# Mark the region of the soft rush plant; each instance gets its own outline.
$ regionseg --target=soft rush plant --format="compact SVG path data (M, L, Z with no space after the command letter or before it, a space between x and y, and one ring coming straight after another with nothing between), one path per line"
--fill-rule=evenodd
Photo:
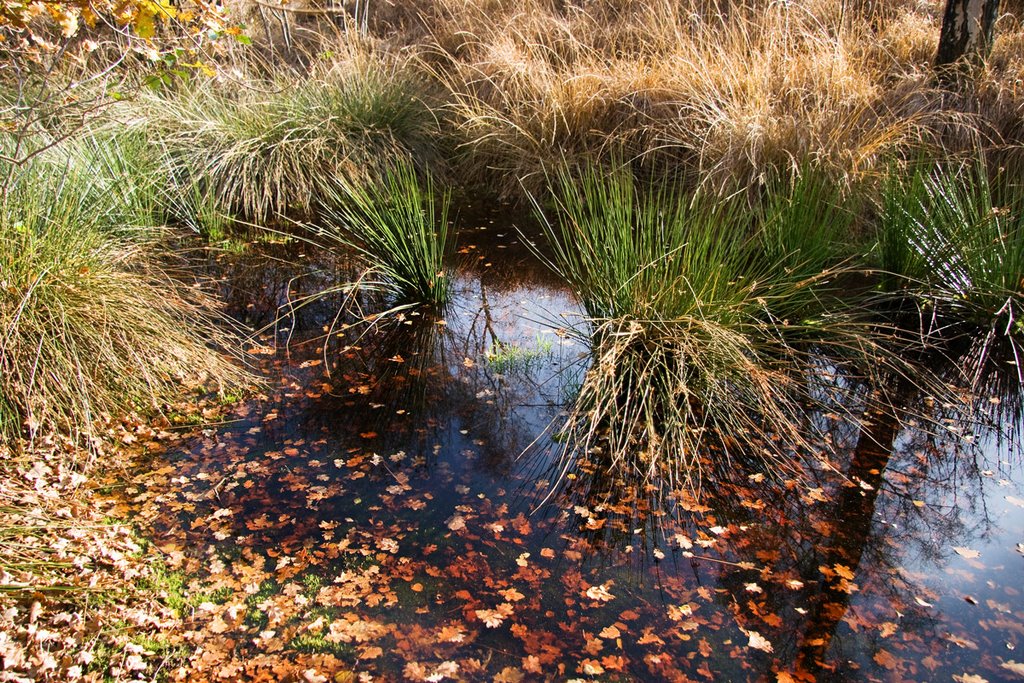
M574 450L603 453L610 467L677 485L699 483L701 461L715 448L725 457L755 455L777 471L794 467L792 455L807 443L803 403L811 397L803 373L807 358L788 338L823 334L824 311L818 310L816 319L781 319L775 310L794 311L791 300L821 287L829 272L819 271L821 243L787 234L801 223L778 224L791 212L781 206L769 207L770 229L759 230L757 216L742 197L723 201L707 196L677 194L670 183L653 190L637 184L630 173L621 170L606 174L591 168L576 176L565 171L554 180L554 221L536 204L552 252L548 264L567 279L580 298L588 316L592 361L566 425ZM805 304L800 313L812 314Z
M1018 333L1024 282L1024 196L1018 184L1006 183L1004 177L992 179L981 162L970 165L944 164L919 166L906 180L894 174L885 188L878 242L880 264L887 277L883 285L890 289L903 290L929 299L943 310L1003 329L1004 333Z
M907 178L893 173L884 190L877 245L878 262L883 272L882 287L891 295L917 302L934 325L925 332L939 331L951 324L961 329L981 331L975 367L983 365L992 344L1000 340L1008 342L1016 358L1024 333L1024 195L1019 184L1002 176L991 178L983 162L968 164L919 164Z
M429 176L422 180L410 161L398 161L376 178L360 184L339 178L322 210L322 225L315 232L327 243L355 250L365 262L369 277L364 281L389 293L395 305L424 304L442 307L450 298L450 277L446 271L445 259L450 253L454 243L448 220L450 196L446 191L439 199Z
M0 207L0 428L0 438L12 439L53 427L89 437L98 418L153 407L181 390L181 381L211 379L234 383L246 376L211 346L228 340L213 321L214 304L195 290L169 276L152 257L145 233L117 234L124 208L118 205L119 195L111 194L100 169L39 160L13 173Z

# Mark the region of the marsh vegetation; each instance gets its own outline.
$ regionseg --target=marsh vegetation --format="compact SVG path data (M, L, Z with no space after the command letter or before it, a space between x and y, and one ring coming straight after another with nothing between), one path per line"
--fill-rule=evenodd
M861 521L837 547L815 536L828 586L800 606L814 614L806 642L777 657L742 609L713 640L715 650L746 640L751 664L732 673L818 676L837 663L829 620L869 544L889 458L916 463L899 485L914 503L933 503L919 488L946 455L993 443L1000 464L1016 459L1024 334L1023 30L1017 6L1004 7L983 50L954 65L934 66L944 6L936 2L577 2L432 2L182 8L138 2L125 9L60 2L44 17L6 3L0 15L0 179L0 445L6 480L0 546L26 561L0 562L13 602L30 600L32 587L59 585L67 603L46 604L46 619L62 619L76 599L95 610L87 585L75 584L69 542L40 532L62 509L34 504L33 488L49 501L119 466L127 446L160 454L171 430L196 425L195 439L164 455L192 476L217 449L207 442L221 420L245 423L266 457L333 462L345 475L336 483L311 462L290 463L296 477L274 485L307 493L309 519L269 492L275 523L223 474L209 491L180 474L151 483L179 482L177 521L155 509L134 477L130 512L159 523L178 569L194 573L190 590L226 598L201 646L236 628L311 667L375 671L428 680L493 675L681 676L637 650L673 630L647 613L649 594L638 591L633 612L654 620L647 641L600 658L590 636L563 663L542 648L489 669L476 652L404 669L380 645L392 637L408 657L430 658L388 626L398 617L337 612L346 600L429 607L423 585L452 600L425 548L461 539L481 553L465 524L476 514L498 540L517 516L495 511L506 479L526 490L524 508L566 512L536 526L574 537L566 545L588 574L562 574L589 610L612 600L614 583L590 559L602 547L660 563L669 551L692 560L694 543L744 533L753 510L771 509L771 537L784 547L848 516ZM27 677L167 675L138 652L163 653L177 677L235 670L241 650L205 662L156 632L183 628L183 613L163 599L168 621L108 629L102 667L28 642L43 605L3 616L26 638L12 659ZM492 557L486 572L451 561L467 593L483 575L509 593L494 603L463 599L462 635L471 641L511 620L521 596ZM215 534L206 552L218 562L256 567L277 539L287 541L277 570L210 583L175 523ZM406 496L423 527L352 531L346 542L379 565L361 565L317 534L344 518L353 530L385 509ZM411 533L419 550L406 593L375 572ZM222 437L240 482L270 475L229 425ZM345 427L285 426L283 444L267 433L291 404L303 420L330 408ZM739 593L736 576L751 571L745 545L708 560L741 570L720 580L723 594ZM564 621L613 643L628 630L625 615L600 626L567 613ZM283 606L296 590L323 609L314 620ZM517 544L540 551L529 521L516 523ZM324 571L362 577L341 596ZM252 591L238 600L236 589L270 580L289 594ZM253 280L242 283L233 264L262 258ZM521 554L520 577L542 594L542 580ZM246 557L232 559L218 543L240 534ZM118 536L143 565L154 547ZM171 593L152 577L137 582L139 594ZM794 547L778 572L798 573L802 551ZM481 205L504 232L475 224ZM450 475L450 470L478 466L492 477ZM409 494L417 471L432 497ZM476 509L466 487L480 485L484 509ZM321 499L337 509L336 519L317 516ZM559 526L573 513L583 529ZM520 647L498 638L493 652ZM764 547L756 562L772 571Z

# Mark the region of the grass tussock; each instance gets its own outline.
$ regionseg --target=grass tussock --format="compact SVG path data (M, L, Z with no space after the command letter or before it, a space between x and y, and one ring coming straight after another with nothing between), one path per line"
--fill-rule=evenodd
M261 224L274 223L283 217L309 215L337 177L353 182L370 179L397 157L412 157L422 169L438 166L438 125L427 99L423 81L404 64L388 63L352 48L329 65L314 68L304 76L238 83L230 80L198 82L141 99L137 108L137 122L162 147L176 194L183 198L184 221L216 205L222 214Z
M847 323L827 306L837 259L831 228L841 230L842 209L824 204L815 213L822 227L808 234L802 207L825 196L818 183L799 180L786 197L755 211L742 196L724 202L709 194L684 194L671 186L652 189L623 170L607 174L592 169L578 176L565 172L554 181L554 221L538 208L553 253L548 263L572 285L587 312L591 362L565 427L573 450L602 454L609 469L677 485L699 486L701 461L712 450L724 458L752 456L777 472L795 468L797 452L810 441L805 406L816 399L804 373L812 343L830 345L845 354L854 356L874 347L863 328Z
M1017 178L991 177L983 163L961 164L949 162L920 164L903 174L893 173L884 190L877 246L878 261L883 273L882 286L886 291L915 302L924 315L925 331L941 337L947 326L968 324L984 331L984 348L1002 338L1017 349L1024 338L1024 299L1024 194Z
M247 376L213 347L228 348L228 335L216 325L216 305L196 289L172 277L153 255L154 231L124 221L139 217L140 206L149 207L149 199L126 205L123 201L132 190L110 191L121 179L104 175L107 169L65 156L55 155L20 169L12 169L0 205L0 391L0 434L9 440L55 428L90 437L98 420L140 409L148 410L181 391L182 382L212 379L228 383L240 382ZM116 158L109 150L92 158Z
M451 284L445 261L454 247L454 235L449 224L450 193L444 192L439 198L429 175L421 178L410 161L399 161L376 179L363 183L343 182L330 192L328 201L322 209L323 221L316 234L328 244L354 250L366 264L367 274L362 285L384 290L396 305L425 304L440 308L449 301Z
M460 127L474 172L486 167L500 177L505 194L517 195L523 182L532 193L542 190L545 172L566 161L583 163L617 156L642 160L653 170L668 167L714 189L757 184L811 162L834 177L855 178L883 170L888 156L929 141L960 147L983 122L1000 140L1014 133L1006 116L1006 106L1020 106L1013 67L990 71L991 89L1001 92L999 109L968 107L970 97L954 103L935 88L929 64L940 25L932 6L879 2L877 12L863 13L842 3L816 0L781 3L742 3L725 7L715 2L647 3L586 2L564 7L545 2L473 4L436 1L423 10L438 51L434 69L447 86L454 120Z

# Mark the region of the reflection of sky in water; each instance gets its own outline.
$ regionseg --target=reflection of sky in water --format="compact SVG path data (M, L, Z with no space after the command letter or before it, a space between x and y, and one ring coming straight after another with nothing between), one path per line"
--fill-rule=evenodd
M1013 676L1001 664L1024 659L1024 554L1024 481L1019 460L991 439L977 448L958 439L929 437L877 415L863 431L840 429L851 451L834 461L851 483L822 471L801 482L770 482L738 467L724 469L699 502L682 494L656 502L629 483L587 473L585 462L552 496L553 462L562 445L543 435L582 372L581 346L560 333L579 311L569 294L514 243L518 234L491 227L462 234L454 303L439 319L411 314L359 336L352 329L323 353L323 342L298 343L336 319L338 299L314 303L284 324L294 343L290 356L265 357L271 388L265 401L248 404L240 421L204 437L175 457L175 467L202 502L190 508L172 488L162 493L174 514L155 521L158 531L217 554L316 551L326 525L341 523L337 536L373 555L385 538L397 543L405 565L384 552L384 570L401 573L394 585L427 584L429 591L404 596L402 608L360 608L363 614L429 629L458 620L475 634L464 646L445 649L443 657L487 659L496 667L518 666L531 646L507 628L487 628L471 615L503 603L502 590L532 591L508 618L557 650L567 676L579 674L581 662L609 656L607 671L635 680L699 678L754 680L801 665L823 680L859 678L939 680L974 672L992 681ZM238 314L258 324L289 298L344 277L345 264L320 263L297 279L297 268L259 254L225 281L226 296ZM544 361L495 370L486 357L501 345L536 352ZM415 652L396 650L367 665L397 672ZM308 571L337 572L337 558ZM234 513L210 522L213 510L224 506Z

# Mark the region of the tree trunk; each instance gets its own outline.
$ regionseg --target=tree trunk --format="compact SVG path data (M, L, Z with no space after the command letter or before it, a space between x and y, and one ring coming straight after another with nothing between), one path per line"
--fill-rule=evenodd
M936 67L946 66L955 62L966 56L973 60L981 60L987 56L992 44L993 29L998 14L999 0L946 0L946 5L935 63Z

